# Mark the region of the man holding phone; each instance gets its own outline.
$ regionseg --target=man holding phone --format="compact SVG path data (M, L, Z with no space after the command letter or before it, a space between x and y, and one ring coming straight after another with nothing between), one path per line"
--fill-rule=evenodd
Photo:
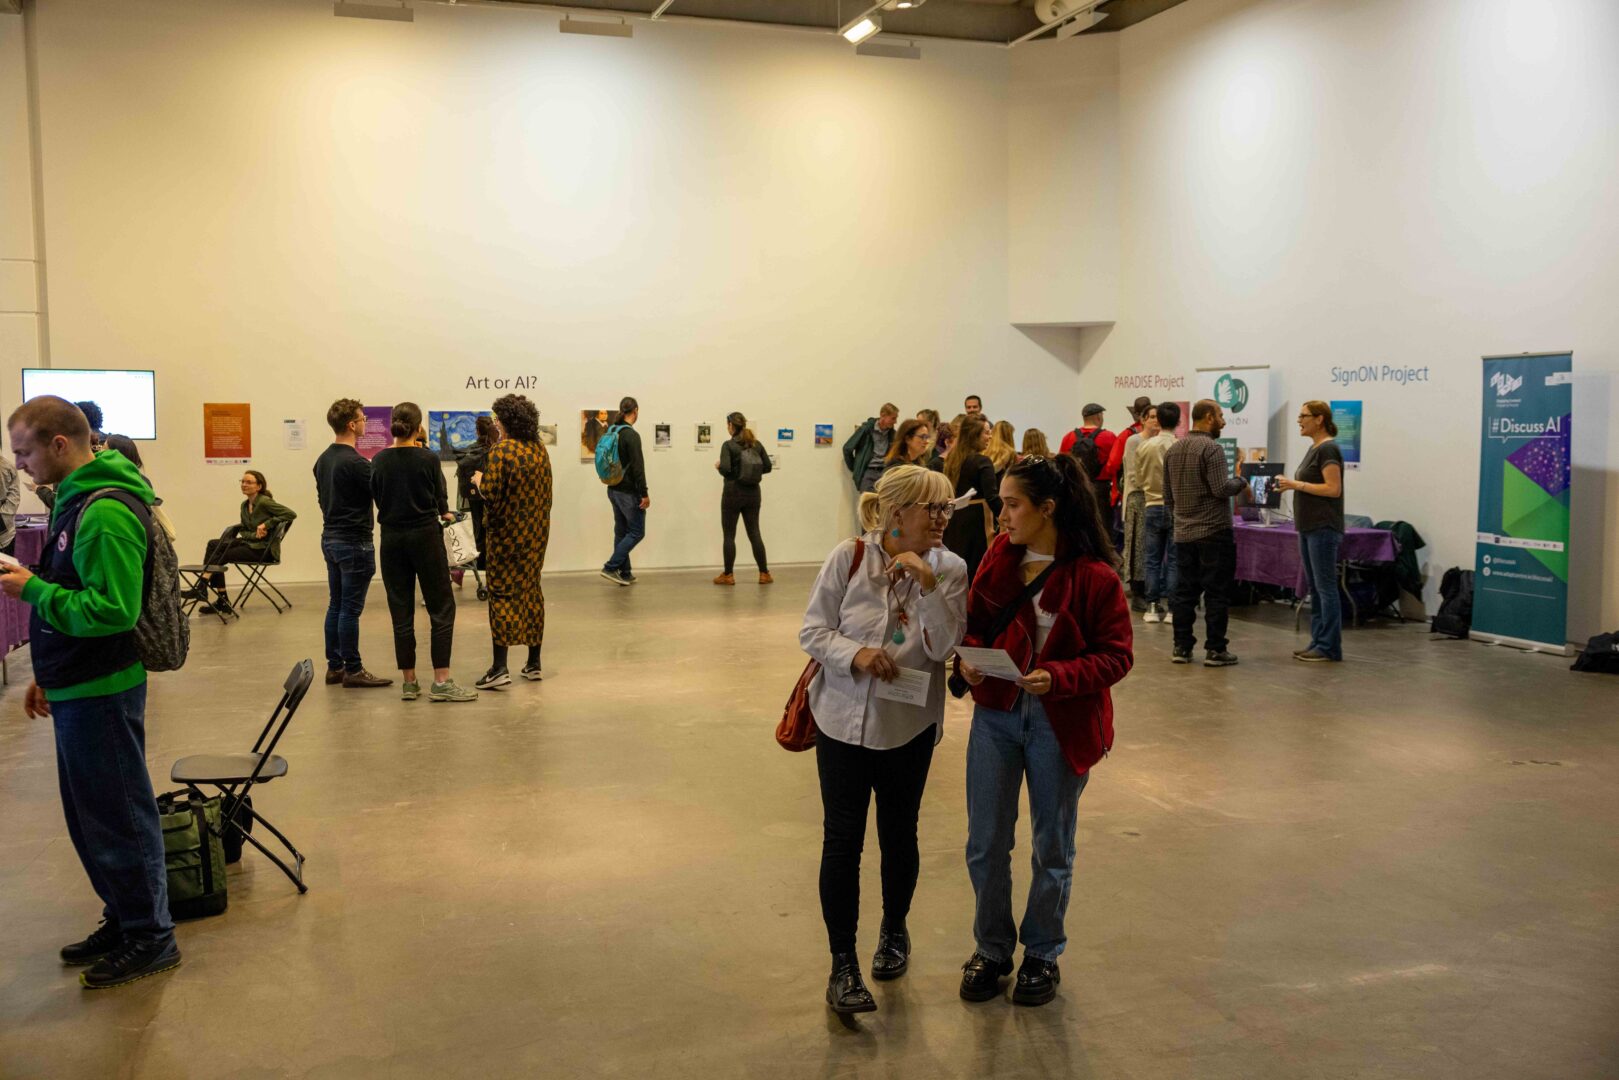
M0 589L32 606L30 649L35 679L26 692L24 707L29 718L50 717L54 726L60 789L69 836L104 907L104 923L87 937L60 950L64 964L88 967L80 982L93 990L118 986L178 966L180 959L168 906L164 844L158 811L145 760L144 719L147 674L136 652L133 630L140 615L148 547L148 520L154 492L130 461L117 452L93 454L90 424L78 407L60 397L42 396L24 403L7 421L17 467L41 484L57 484L57 496L37 575L16 564L0 565Z

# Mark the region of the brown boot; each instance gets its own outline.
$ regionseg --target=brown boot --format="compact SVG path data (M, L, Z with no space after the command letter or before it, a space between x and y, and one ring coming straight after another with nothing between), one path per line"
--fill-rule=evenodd
M759 576L759 584L764 585L772 584L774 579L768 572L761 572Z
M712 580L713 584L723 586L733 586L735 583L734 575L729 573L723 573Z

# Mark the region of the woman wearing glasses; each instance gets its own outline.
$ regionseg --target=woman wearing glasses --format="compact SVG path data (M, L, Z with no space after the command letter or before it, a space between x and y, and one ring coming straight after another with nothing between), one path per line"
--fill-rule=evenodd
M1294 512L1302 560L1311 588L1311 640L1307 648L1293 652L1296 659L1307 662L1336 662L1342 660L1342 617L1338 589L1338 554L1344 534L1344 458L1334 439L1337 429L1329 403L1315 400L1305 402L1297 419L1300 434L1312 442L1293 479L1278 478L1279 488L1294 491Z
M875 792L884 915L872 967L874 979L893 979L906 972L911 945L905 924L918 875L917 817L933 751L942 730L945 664L965 630L967 580L964 562L940 544L951 513L950 484L941 474L913 465L888 469L859 505L863 535L839 544L825 562L813 589L799 638L803 650L823 666L809 686L809 702L817 725L816 758L825 817L819 889L832 958L826 1001L839 1015L875 1011L876 1005L863 980L856 951L860 863L869 803ZM915 688L913 701L896 700L889 694Z
M1111 748L1113 733L1110 687L1123 679L1133 664L1131 619L1094 487L1072 456L1031 457L1013 466L1001 485L1001 530L984 558L969 597L966 644L1005 650L1025 674L1016 681L988 677L962 660L958 666L976 701L967 755L968 828L967 863L976 897L975 951L964 967L960 995L971 1002L998 998L1020 937L1025 951L1012 996L1015 1004L1040 1005L1055 997L1075 852L1078 801L1092 767ZM1033 876L1021 926L1013 921L1011 858L1020 792L1026 779L1030 804Z

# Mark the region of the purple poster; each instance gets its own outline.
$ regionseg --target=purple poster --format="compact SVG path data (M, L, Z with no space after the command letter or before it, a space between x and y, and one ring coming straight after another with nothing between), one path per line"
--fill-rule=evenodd
M368 460L372 459L377 452L392 445L391 424L392 406L365 406L363 410L366 420L366 427L364 433L358 437L357 450Z

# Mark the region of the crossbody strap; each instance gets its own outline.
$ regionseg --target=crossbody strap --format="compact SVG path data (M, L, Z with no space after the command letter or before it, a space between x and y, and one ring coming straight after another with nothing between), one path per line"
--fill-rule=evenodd
M1027 584L1014 602L1003 609L992 624L991 631L985 644L986 647L993 647L994 643L1015 619L1024 604L1040 593L1045 583L1056 567L1057 563L1053 562L1031 581Z

